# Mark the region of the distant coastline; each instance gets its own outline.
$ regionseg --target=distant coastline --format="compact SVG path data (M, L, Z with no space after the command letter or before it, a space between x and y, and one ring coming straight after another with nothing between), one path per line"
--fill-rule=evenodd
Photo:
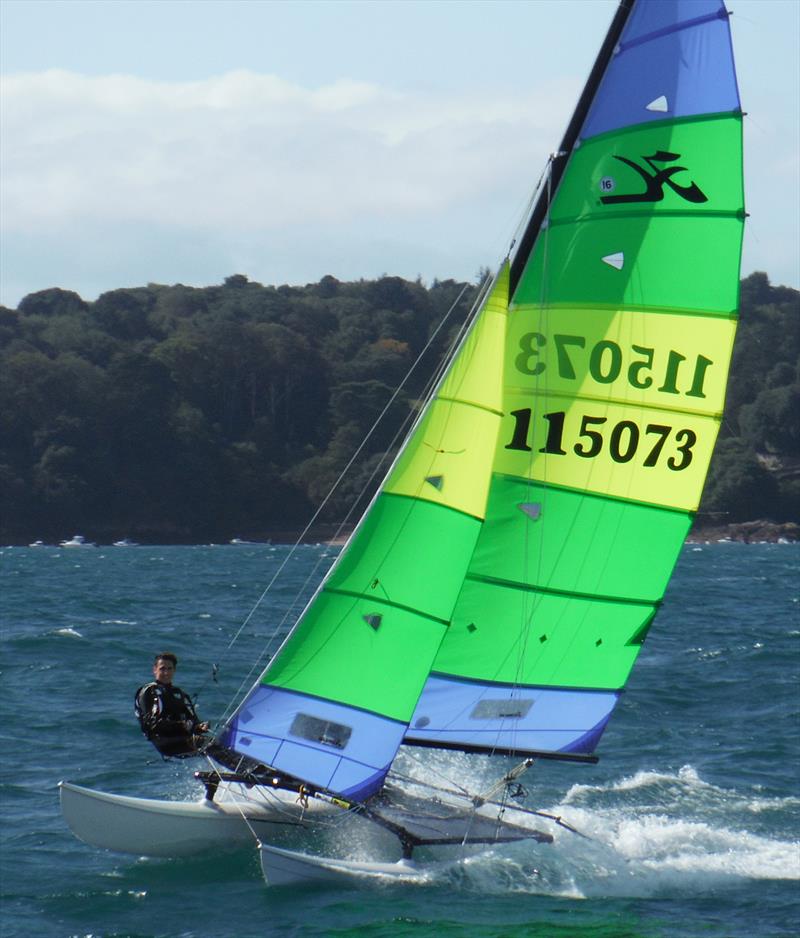
M800 524L792 522L783 522L779 523L766 520L759 520L738 523L706 525L707 524L696 525L687 537L685 542L698 544L720 542L759 543L793 543L800 542ZM313 542L323 542L337 546L345 544L350 532L343 533L333 536L315 536L313 530L306 540ZM288 542L296 542L296 536Z
M791 543L800 542L800 523L790 522L775 522L767 520L757 520L737 523L719 524L700 523L696 522L686 539L687 543L737 542L742 543ZM326 543L337 546L345 544L352 530L331 531L331 526L312 529L302 540L306 543ZM298 535L282 531L277 537L273 535L271 539L273 543L296 543Z
M239 538L210 541L175 538L166 539L148 538L146 532L139 532L136 546L186 546L208 544L240 546L290 545L297 544L324 544L341 548L352 534L353 526L322 524L301 532L294 530L273 530L255 533ZM720 524L696 522L686 539L686 543L697 544L726 542L749 543L800 543L800 522L775 522L767 520L756 520L736 523ZM111 547L117 539L105 531L85 538L99 547ZM26 540L9 546L35 546ZM41 543L41 546L56 546L60 541Z
M777 523L766 520L751 521L721 525L696 524L686 539L688 543L709 543L730 541L744 543L794 543L800 541L800 524L792 522Z

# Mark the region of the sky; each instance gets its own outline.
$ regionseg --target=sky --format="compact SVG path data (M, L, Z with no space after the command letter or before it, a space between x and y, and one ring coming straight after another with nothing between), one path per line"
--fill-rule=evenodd
M0 303L14 308L27 293L58 286L92 300L104 291L153 283L206 286L238 272L264 284L305 284L328 274L343 280L395 275L407 278L474 280L481 267L495 268L507 250L550 152L556 148L617 5L610 0L0 0ZM745 122L746 224L742 274L765 270L773 283L800 287L800 69L800 0L728 0Z

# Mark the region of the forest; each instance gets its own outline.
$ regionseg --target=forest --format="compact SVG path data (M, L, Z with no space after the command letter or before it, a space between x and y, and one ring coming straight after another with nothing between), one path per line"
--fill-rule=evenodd
M432 378L471 309L480 284L438 280L429 285L392 276L342 283L330 275L306 286L264 286L238 274L215 286L156 285L111 290L89 303L73 292L53 287L24 297L16 310L0 306L0 544L24 544L35 538L53 542L78 532L103 544L124 536L151 543L185 543L293 537L315 514L320 526L354 522L382 477ZM772 284L761 271L741 281L740 319L722 428L695 525L771 520L800 521L800 291ZM330 497L326 497L358 450L358 458Z

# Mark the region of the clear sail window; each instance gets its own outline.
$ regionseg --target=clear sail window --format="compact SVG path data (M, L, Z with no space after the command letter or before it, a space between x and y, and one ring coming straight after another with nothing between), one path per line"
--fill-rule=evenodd
M339 749L344 749L348 742L352 731L350 727L318 718L307 714L297 713L291 725L289 733L300 738L330 746Z
M534 699L483 699L477 703L470 715L470 719L482 720L503 719L520 719L525 717L534 703Z

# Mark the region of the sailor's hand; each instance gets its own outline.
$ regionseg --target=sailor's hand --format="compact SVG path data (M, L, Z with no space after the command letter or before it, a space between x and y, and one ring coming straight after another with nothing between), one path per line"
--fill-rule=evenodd
M197 732L207 732L209 729L209 722L204 722L197 724L196 729Z

